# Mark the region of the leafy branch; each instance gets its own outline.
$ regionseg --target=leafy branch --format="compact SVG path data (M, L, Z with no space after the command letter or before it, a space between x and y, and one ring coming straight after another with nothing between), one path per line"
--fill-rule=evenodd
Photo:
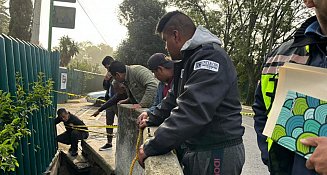
M49 80L45 81L44 73L39 72L37 81L33 83L30 91L26 93L22 85L23 83L21 76L18 73L16 76L16 91L14 95L4 91L0 90L0 167L4 172L15 171L15 167L19 166L17 159L14 155L15 151L19 145L20 139L26 136L31 136L31 131L27 127L28 121L28 117L31 116L34 111L38 111L42 107L46 107L52 105L51 96L51 91L53 88L53 81Z

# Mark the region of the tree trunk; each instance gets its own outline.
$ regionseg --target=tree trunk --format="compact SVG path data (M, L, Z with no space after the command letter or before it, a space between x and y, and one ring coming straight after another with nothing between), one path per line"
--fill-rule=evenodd
M252 105L254 101L254 95L256 87L256 81L254 77L255 76L251 74L251 75L248 76L248 81L249 79L248 84L247 95L245 105Z
M23 0L25 1L19 0L10 0L9 7L10 16L9 33L12 37L18 38L22 40L27 41L29 42L31 38L31 25L33 9L32 1L30 0Z

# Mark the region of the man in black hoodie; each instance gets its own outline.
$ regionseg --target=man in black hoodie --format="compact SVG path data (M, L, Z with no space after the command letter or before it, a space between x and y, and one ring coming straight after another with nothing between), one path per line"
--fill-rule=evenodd
M206 29L200 26L196 27L191 19L186 15L178 11L174 11L168 13L161 18L157 26L157 32L166 43L166 48L173 60L179 61L174 68L174 91L171 91L162 102L161 106L157 106L152 115L161 118L163 122L159 127L155 133L155 137L141 147L139 151L139 161L142 166L146 157L164 154L184 144L186 147L182 162L184 166L184 174L190 175L209 174L220 174L237 175L241 174L242 169L245 159L244 148L242 138L244 131L242 124L241 107L237 86L237 74L234 66L230 58L221 47L221 40Z
M57 112L58 117L55 120L55 124L57 124L61 122L65 122L64 123L66 130L65 132L57 136L56 140L61 143L69 145L71 145L69 152L72 156L77 156L78 146L78 141L83 139L87 139L89 135L86 131L89 128L85 127L81 127L81 125L86 125L78 117L65 110L64 108L60 108Z

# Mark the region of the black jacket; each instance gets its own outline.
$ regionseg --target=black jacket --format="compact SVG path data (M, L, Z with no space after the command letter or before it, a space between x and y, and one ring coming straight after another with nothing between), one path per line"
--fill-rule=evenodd
M203 38L207 39L199 45L190 44L186 49L182 51L183 57L182 61L175 65L174 91L170 91L168 95L162 102L161 107L154 110L155 117L161 118L163 122L159 127L155 134L154 138L144 145L145 155L150 156L164 154L184 143L191 149L206 149L221 148L231 146L242 143L242 137L244 133L244 127L240 125L242 124L241 107L237 85L237 76L235 68L231 60L223 49L219 45L221 41L207 30L201 27L195 33L192 40L201 40Z
M67 132L70 132L74 130L72 129L71 125L85 125L83 121L81 120L76 116L70 113L69 114L69 119L65 122L63 121L61 117L57 117L55 120L55 124L57 124L61 122L64 122L65 127ZM86 130L89 128L85 127L78 127L81 129ZM84 132L83 130L82 132Z

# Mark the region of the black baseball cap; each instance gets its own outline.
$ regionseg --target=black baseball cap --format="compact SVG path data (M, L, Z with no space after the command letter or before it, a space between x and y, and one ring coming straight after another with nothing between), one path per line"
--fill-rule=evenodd
M156 53L152 55L149 59L147 63L149 71L150 70L155 70L160 66L167 68L168 68L168 69L173 67L174 65L173 61L168 59L166 55L162 53Z

